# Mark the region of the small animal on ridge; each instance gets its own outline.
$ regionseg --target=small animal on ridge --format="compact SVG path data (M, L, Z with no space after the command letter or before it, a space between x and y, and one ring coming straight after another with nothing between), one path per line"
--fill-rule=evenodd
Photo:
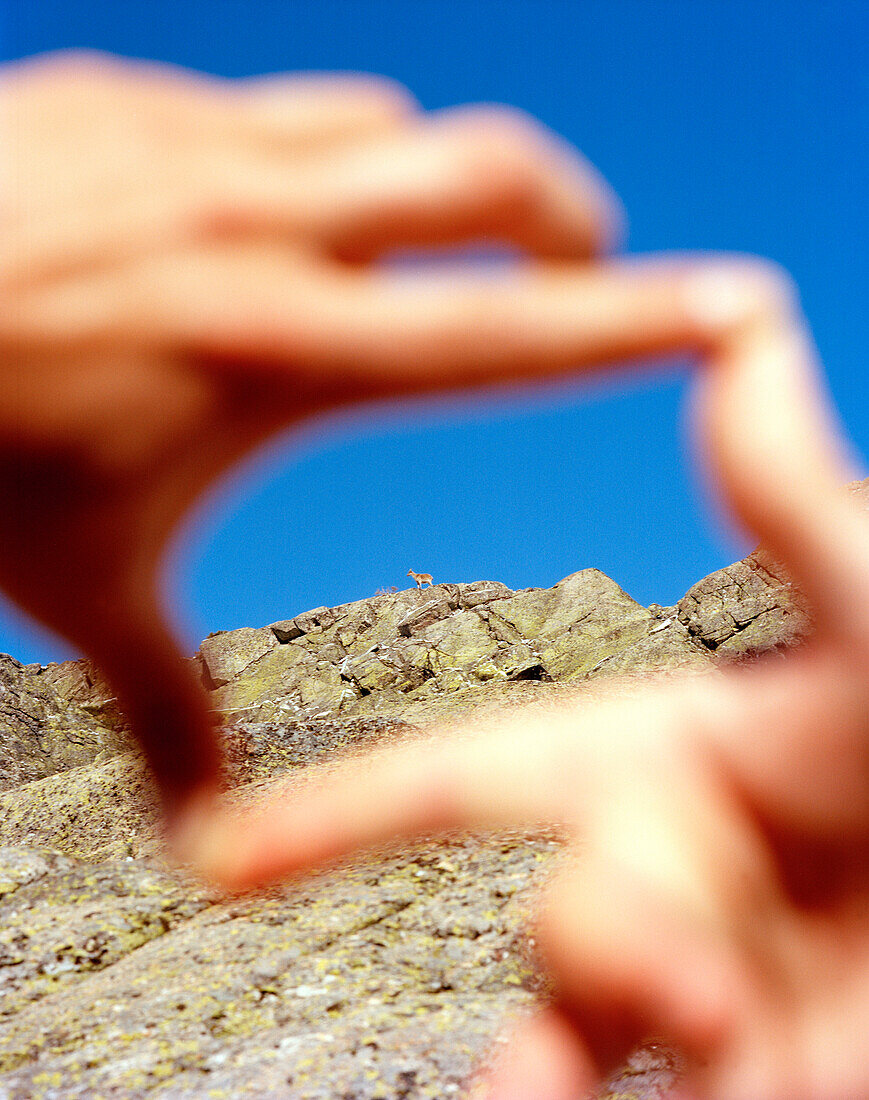
M417 584L418 588L422 589L426 583L431 587L433 583L432 576L426 573L417 573L410 569L406 575L413 577Z

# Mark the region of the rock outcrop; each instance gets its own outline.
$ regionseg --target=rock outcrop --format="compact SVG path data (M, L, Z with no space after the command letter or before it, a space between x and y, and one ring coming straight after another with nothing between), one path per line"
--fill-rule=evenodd
M496 582L437 585L424 591L414 588L329 609L324 608L257 630L245 628L210 636L200 647L204 683L213 690L214 705L228 716L243 715L246 720L307 720L329 716L383 714L408 716L427 713L448 697L490 685L489 701L498 697L497 685L528 681L581 684L591 678L671 668L706 668L713 662L706 648L696 640L674 612L665 618L641 606L598 570L586 569L564 579L552 588L515 592Z
M795 586L782 565L761 548L735 564L715 572L692 587L676 605L678 620L685 625L692 636L714 653L719 661L733 661L755 656L772 648L786 648L798 644L810 633L811 615L807 600Z
M675 608L679 620L697 640L714 653L718 663L724 663L753 657L773 649L784 649L800 644L811 631L811 608L782 563L761 546L743 560L713 573L690 588ZM869 479L851 483L847 488L869 512Z
M73 767L87 764L104 755L112 755L130 746L119 717L110 709L113 702L104 687L93 688L99 681L91 676L84 661L47 666L24 666L8 655L0 654L0 792Z
M0 656L0 732L4 780L0 801L0 1093L3 1100L57 1097L286 1097L316 1100L409 1100L467 1095L467 1076L511 1016L530 1010L541 995L524 927L534 891L559 855L558 837L545 833L437 838L331 868L255 898L227 899L163 861L159 817L145 768L130 744L111 695L84 660L40 668ZM696 584L676 606L643 608L598 570L582 570L551 588L515 592L488 580L385 594L335 608L319 608L270 626L212 634L195 659L214 704L223 714L240 799L266 783L295 783L307 765L380 740L411 737L444 718L473 723L481 712L583 693L599 677L714 668L720 663L798 644L810 630L810 610L780 566L760 551ZM676 1053L651 1043L635 1054L602 1095L650 1100L665 1097L681 1071ZM869 504L869 480L854 487Z

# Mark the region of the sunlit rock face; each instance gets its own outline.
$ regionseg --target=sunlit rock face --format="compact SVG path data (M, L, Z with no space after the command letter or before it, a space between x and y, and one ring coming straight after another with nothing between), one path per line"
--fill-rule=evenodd
M679 621L686 627L692 637L708 648L720 663L742 660L774 650L784 650L802 642L811 632L811 608L782 563L761 546L743 560L713 573L690 588L676 606ZM869 511L869 479L851 483L847 489Z
M550 589L530 589L515 593L497 582L444 584L374 597L332 609L321 608L260 630L242 629L214 635L204 641L200 650L204 681L214 689L214 704L228 715L246 714L247 719L269 720L278 717L301 719L400 712L405 716L426 712L425 703L489 684L488 701L498 698L497 686L522 681L581 683L595 676L689 667L702 668L712 663L707 650L672 613L668 620L636 603L610 579L593 568L569 576Z
M160 822L148 775L130 744L110 691L86 661L39 667L0 656L0 1079L2 1097L286 1097L315 1100L409 1100L463 1096L469 1074L513 1015L531 1010L543 995L524 929L536 887L559 854L558 837L544 833L449 837L350 862L248 900L225 899L164 861ZM696 584L675 607L642 607L597 569L583 569L550 588L513 592L494 580L382 594L335 608L317 608L268 626L218 633L205 640L193 661L217 710L223 714L234 797L243 800L266 784L294 785L308 765L378 742L422 736L429 725L452 720L473 726L492 712L585 695L596 681L618 675L629 685L650 673L696 672L800 643L811 630L810 608L779 564L763 549ZM678 1054L650 1041L613 1079L603 1096L662 1100L682 1072ZM869 479L852 487L869 508Z

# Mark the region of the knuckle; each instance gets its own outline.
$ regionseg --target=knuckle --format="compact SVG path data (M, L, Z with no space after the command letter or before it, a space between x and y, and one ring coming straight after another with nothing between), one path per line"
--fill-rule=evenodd
M237 190L226 186L211 186L205 191L187 196L186 201L181 204L178 215L179 232L183 239L198 241L220 240L249 230L253 212L251 206Z
M799 289L792 275L776 261L761 256L752 256L745 259L745 276L755 288L760 299L771 306L778 308L789 308L794 306L799 298Z
M85 97L89 100L95 95L115 95L119 88L151 93L162 84L174 86L185 71L166 63L137 58L120 56L93 48L72 47L41 54L18 63L18 74L27 79L27 85L47 95L56 96L58 84L78 101Z
M239 173L235 164L213 159L206 164L200 163L191 164L184 160L179 161L177 173L170 173L172 196L163 214L174 232L184 241L199 241L217 239L251 228L256 219L257 205L250 181L244 173Z
M767 326L772 324L781 329L793 329L799 321L801 310L797 286L789 274L774 261L748 254L721 254L690 262L684 274L684 302L690 317L718 340L723 332L762 322Z
M545 132L541 124L531 115L520 108L504 104L493 103L473 105L461 110L460 120L465 124L488 135L492 138L506 145L520 146L526 148L531 145L538 147L542 144Z
M466 171L472 183L478 187L495 193L513 209L535 208L540 201L543 193L541 165L545 157L545 140L532 120L518 111L507 108L486 108L477 110L465 123L460 139L466 162Z
M382 116L387 121L400 121L419 111L419 103L409 89L397 81L374 74L366 75L354 80L356 92L365 97L372 112Z
M111 54L95 49L76 47L52 51L28 60L25 64L32 76L46 83L65 82L78 83L84 80L91 81L95 78L102 78L116 75L122 70L122 62Z
M240 181L227 178L220 172L215 172L215 178L191 190L179 183L178 190L179 198L165 214L171 229L182 241L205 242L219 242L266 233L272 235L275 214L271 196L257 192ZM286 207L281 213L282 234L287 244L304 223L300 217L297 225L292 216L292 199L289 195Z
M508 166L532 163L544 154L546 146L545 136L541 128L532 117L517 109L499 105L488 107L471 109L465 121L469 139L479 144L482 153L495 157L499 168L502 162Z

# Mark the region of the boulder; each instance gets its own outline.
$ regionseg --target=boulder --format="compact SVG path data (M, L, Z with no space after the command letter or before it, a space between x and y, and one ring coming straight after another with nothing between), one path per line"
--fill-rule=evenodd
M651 612L637 603L614 582L596 569L586 569L567 577L550 589L532 589L501 601L489 609L489 620L506 624L537 654L541 667L550 679L557 681L585 680L594 675L703 666L710 663L686 633L675 629L665 634Z
M27 667L37 682L51 684L61 698L80 707L92 715L100 724L123 734L127 729L127 723L113 691L90 660L84 658L48 665L32 665Z
M743 560L715 572L694 585L676 605L675 614L692 636L713 653L719 663L745 659L775 650L783 650L800 644L811 633L812 619L809 603L783 565L766 548L760 547ZM847 488L859 506L869 512L869 478L849 484Z
M799 644L811 630L811 617L808 602L796 588L781 566L765 550L759 549L745 559L712 574L691 588L675 607L678 619L694 637L721 660L734 660L757 655L773 649L786 648Z
M206 687L214 689L224 686L233 680L256 660L278 644L278 639L271 628L254 629L245 627L230 631L222 631L211 634L200 645L199 655L203 668Z

